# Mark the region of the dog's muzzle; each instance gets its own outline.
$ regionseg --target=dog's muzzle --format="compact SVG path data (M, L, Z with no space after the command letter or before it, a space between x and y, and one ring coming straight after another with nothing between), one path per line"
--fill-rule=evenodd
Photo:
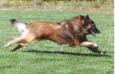
M98 33L102 33L100 31L97 27L93 27L93 28L88 29L88 32L94 36Z

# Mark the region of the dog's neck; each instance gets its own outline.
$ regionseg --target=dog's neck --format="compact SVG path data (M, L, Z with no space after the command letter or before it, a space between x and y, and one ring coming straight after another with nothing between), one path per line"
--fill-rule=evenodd
M18 29L18 31L22 33L23 32L27 29L26 24L25 23L17 22L15 24L14 22L14 26Z

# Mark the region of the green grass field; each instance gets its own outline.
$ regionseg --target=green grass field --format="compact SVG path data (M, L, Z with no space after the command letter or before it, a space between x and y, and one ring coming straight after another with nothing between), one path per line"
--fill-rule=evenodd
M114 40L113 41L114 34L113 33L114 27L113 21L114 22L113 18L113 14L109 13L100 13L93 12L91 13L80 12L82 13L66 11L65 12L57 11L34 11L29 10L31 11L7 10L3 10L5 11L0 11L0 32L1 30L0 37L0 74L113 74L114 66L114 49L113 51L114 45L113 46ZM59 46L55 43L47 40L41 41L39 43L27 46L15 52L11 52L10 50L16 45L11 46L7 48L3 48L3 46L6 42L7 41L17 36L19 36L19 34L16 29L12 27L9 21L9 19L13 18L17 18L25 22L29 23L35 21L46 21L57 22L62 20L71 18L75 16L80 15L78 14L84 15L88 14L93 18L96 23L98 28L101 30L101 34L99 34L95 37L91 36L92 35L88 36L88 39L97 43L100 47L101 48L106 50L107 52L108 53L104 56L100 56L93 53L87 49L82 47L76 48L69 47L65 47L63 51L59 51L61 50L56 46Z

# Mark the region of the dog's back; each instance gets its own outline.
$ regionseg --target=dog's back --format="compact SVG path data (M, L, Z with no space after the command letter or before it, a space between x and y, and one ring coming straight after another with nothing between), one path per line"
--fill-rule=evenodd
M33 23L32 23L28 25L27 24L27 29L28 29L30 33L34 34L35 38L38 40L44 39L48 39L59 43L67 43L67 37L69 36L65 35L67 36L64 35L65 33L62 27L62 26L59 25L54 23L42 22L35 22Z

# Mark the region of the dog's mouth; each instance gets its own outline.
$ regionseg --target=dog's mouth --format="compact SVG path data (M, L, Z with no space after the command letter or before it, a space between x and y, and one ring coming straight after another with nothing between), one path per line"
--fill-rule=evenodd
M94 36L96 36L96 33L92 31L89 32Z
M88 32L94 36L96 36L96 34L101 33L100 30L95 27L93 28L88 29Z

